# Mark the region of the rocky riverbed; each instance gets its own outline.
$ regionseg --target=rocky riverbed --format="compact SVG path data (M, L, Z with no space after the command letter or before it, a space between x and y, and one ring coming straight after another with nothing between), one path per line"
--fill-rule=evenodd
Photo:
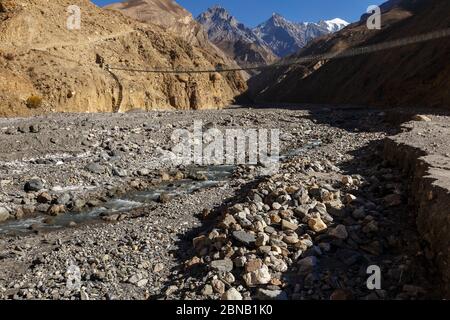
M123 114L58 114L34 118L0 120L0 293L2 299L371 299L418 299L440 297L436 290L434 268L429 262L426 248L416 232L414 209L408 206L408 179L381 159L384 136L396 133L397 129L385 122L385 115L378 110L318 108L308 110L232 108L220 111L134 112ZM259 165L232 167L226 175L211 173L211 167L195 168L170 162L173 145L170 138L175 129L193 130L194 120L201 120L204 128L231 129L241 128L279 129L283 159L279 172L261 177ZM367 289L367 266L380 266L382 277L381 290Z

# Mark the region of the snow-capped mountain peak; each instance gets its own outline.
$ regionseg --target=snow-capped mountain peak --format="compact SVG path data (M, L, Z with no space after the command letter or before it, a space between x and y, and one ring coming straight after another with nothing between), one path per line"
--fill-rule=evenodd
M336 19L329 20L326 22L337 24L346 25L350 24L348 22L344 20L339 18L334 18Z
M274 12L272 15L271 19L274 21L280 21L282 22L287 20L280 14Z
M336 19L320 21L319 24L320 25L324 27L330 32L336 32L344 28L350 24L348 22L344 20L339 18L334 18Z
M208 33L209 39L215 43L223 43L224 39L229 43L235 43L244 41L267 49L279 57L283 57L296 52L305 46L310 41L316 38L327 34L337 32L349 24L342 19L338 18L330 20L323 20L317 23L309 22L296 22L290 21L278 13L273 13L269 19L252 29L248 28L229 13L222 7L216 6L209 9L196 19L204 26Z

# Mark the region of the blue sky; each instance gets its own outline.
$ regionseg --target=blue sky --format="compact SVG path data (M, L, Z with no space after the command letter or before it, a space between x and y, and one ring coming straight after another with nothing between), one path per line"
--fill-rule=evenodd
M323 19L327 20L338 17L351 22L358 20L362 13L365 12L369 5L377 5L386 1L384 0L177 0L178 3L190 11L196 16L215 4L219 4L226 8L236 17L242 22L251 27L255 26L269 18L273 12L279 13L288 19L294 21L308 21L315 22ZM113 2L118 2L118 0L92 0L98 5L104 5Z

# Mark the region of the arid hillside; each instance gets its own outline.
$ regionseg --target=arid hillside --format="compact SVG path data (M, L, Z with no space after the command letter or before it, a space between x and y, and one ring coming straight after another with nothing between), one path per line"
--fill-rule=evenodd
M250 80L250 95L254 101L318 103L382 106L386 107L405 106L431 107L450 107L450 37L362 55L325 61L318 61L269 70ZM317 40L294 56L287 59L299 58L313 54L335 53L348 49L411 37L450 27L450 2L446 0L399 0L387 2L383 7L382 30L369 30L363 17L359 23L354 23L336 34Z
M218 56L226 66L238 68L238 64L223 51L208 40L208 36L204 28L193 18L192 14L173 0L128 0L130 1L118 2L105 6L106 9L114 10L118 11L131 18L140 22L152 25L157 25L185 40L194 46L199 47L206 51ZM249 75L244 71L240 73L244 78L248 79Z
M53 0L0 0L0 116L25 116L56 111L63 112L96 112L125 111L137 108L148 110L169 108L190 109L216 108L229 104L237 94L245 90L245 83L238 73L219 74L183 74L143 73L114 70L108 71L105 65L134 68L154 69L193 68L211 68L230 64L218 51L195 45L160 26L138 22L114 11L99 8L87 0ZM81 7L81 30L69 30L66 25L69 14L67 10L71 4Z
M191 13L172 0L128 0L130 1L118 2L105 6L105 8L122 12L123 14L141 22L155 24L164 27L164 29L173 33L195 45L204 46L211 45L208 40L206 33L199 23L196 22Z

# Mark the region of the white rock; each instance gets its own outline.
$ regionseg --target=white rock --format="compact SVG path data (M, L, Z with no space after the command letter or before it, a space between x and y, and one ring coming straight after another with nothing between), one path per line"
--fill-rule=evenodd
M247 286L251 287L257 285L267 284L271 281L271 276L268 267L264 264L260 269L244 274L243 278Z
M288 296L287 296L286 292L285 292L281 290L269 290L261 288L259 289L258 289L256 297L261 300L288 300Z
M153 271L156 273L158 273L164 270L164 264L160 263L158 263L154 266Z
M138 280L137 285L140 289L141 288L146 286L148 282L148 279L143 279L139 281Z
M282 208L281 204L280 204L276 202L275 201L272 205L272 208L275 210L280 210Z
M6 221L10 217L9 212L6 208L2 207L0 207L0 222Z
M243 299L242 295L234 288L231 288L225 292L222 296L222 300L223 300L239 301Z

